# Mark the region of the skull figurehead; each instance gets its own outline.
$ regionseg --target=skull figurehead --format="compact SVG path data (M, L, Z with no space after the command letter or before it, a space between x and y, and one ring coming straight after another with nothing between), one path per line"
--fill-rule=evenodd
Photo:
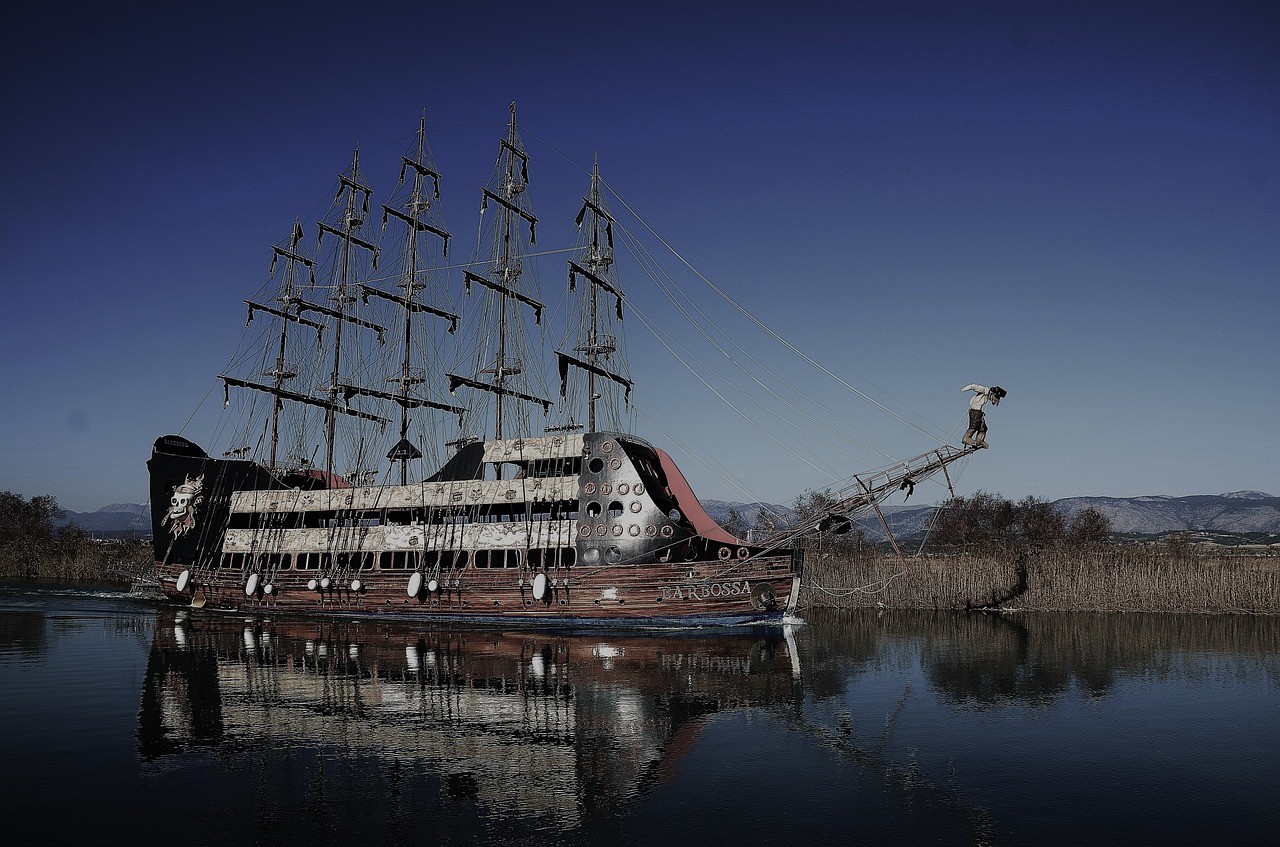
M170 523L170 529L175 539L184 535L195 526L196 511L203 499L203 474L194 480L187 476L182 484L176 486L171 494L169 507L164 520Z

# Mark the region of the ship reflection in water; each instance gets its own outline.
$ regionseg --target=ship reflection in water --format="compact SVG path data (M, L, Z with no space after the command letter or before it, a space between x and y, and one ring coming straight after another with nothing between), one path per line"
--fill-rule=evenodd
M312 806L326 794L326 782L341 778L342 796L350 796L353 780L390 790L393 807L410 781L434 796L415 815L443 803L469 808L490 826L504 819L535 821L541 830L570 830L594 813L610 814L664 782L713 714L756 708L793 712L801 695L799 663L790 631L775 628L739 634L571 634L430 629L393 622L231 619L178 612L159 617L147 666L139 720L138 749L145 768L167 768L175 756L203 750L231 756L238 764L295 771L304 784L280 788L281 774L270 775L273 794L298 792L298 801ZM347 773L358 759L363 774Z

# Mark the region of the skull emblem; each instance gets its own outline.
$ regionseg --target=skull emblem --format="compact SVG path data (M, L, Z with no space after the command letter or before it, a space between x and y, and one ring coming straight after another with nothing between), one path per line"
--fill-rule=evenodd
M170 504L164 520L170 524L170 529L175 539L184 535L195 526L196 511L203 499L203 474L194 480L187 476L182 484L175 487L170 499Z

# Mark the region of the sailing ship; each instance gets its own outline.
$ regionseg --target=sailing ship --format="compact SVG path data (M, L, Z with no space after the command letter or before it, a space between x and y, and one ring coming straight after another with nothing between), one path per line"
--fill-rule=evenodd
M803 573L802 534L849 526L849 516L929 477L979 448L945 445L871 475L856 476L822 513L763 539L742 540L710 518L670 454L621 424L633 387L619 339L626 299L614 260L614 227L597 164L576 220L580 239L567 264L567 283L576 304L551 371L559 376L559 399L551 397L529 340L546 311L526 270L539 225L528 194L530 161L512 107L493 173L483 190L476 256L454 269L447 263L452 236L440 212L440 178L421 122L414 147L402 157L398 190L381 209L382 235L369 235L372 195L356 154L341 176L330 212L319 222L312 251L300 222L273 251L269 291L247 304L249 323L270 319L258 359L245 357L221 375L225 403L245 410L227 451L215 457L181 434L157 438L149 463L155 567L151 580L173 602L228 611L379 616L478 623L667 626L736 625L778 622L797 611ZM472 321L450 306L449 270L459 270ZM395 252L394 273L385 273L387 242Z

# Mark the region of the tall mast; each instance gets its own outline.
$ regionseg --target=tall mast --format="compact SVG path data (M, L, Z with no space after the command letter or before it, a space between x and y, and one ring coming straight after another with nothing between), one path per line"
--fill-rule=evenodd
M327 233L342 239L332 302L337 308L304 299L298 277L299 265L307 267L311 289L316 287L316 260L304 254L300 247L304 232L297 220L287 246L275 245L270 273L274 274L278 260L286 260L285 276L276 299L278 305L246 301L249 323L259 311L279 318L282 324L280 334L274 346L275 366L258 375L272 378L269 384L222 374L228 404L232 387L270 394L274 397L271 428L270 468L279 467L279 441L285 401L322 409L325 413L326 470L332 474L336 419L339 414L386 426L390 421L380 416L338 404L337 399L341 388L336 377L342 364L341 341L343 323L353 323L375 331L383 340L387 329L348 313L347 308L354 299L349 290L352 268L353 247L369 252L376 268L378 247L354 235L367 212L370 190L358 181L358 150L351 166L351 176L339 175L339 191L333 200L343 199L340 227L318 222L319 240ZM296 366L287 360L291 342L290 325L296 324L316 329L319 347L326 324L305 316L309 311L331 318L335 328L333 370L321 397L285 388L285 383L298 376Z
M298 246L303 237L303 232L299 221L295 218L295 224L287 252L276 247L273 262L283 255L287 263L285 278L282 289L277 299L283 312L287 314L294 300L294 281L296 265L301 262L314 269L314 262L298 254ZM263 375L273 376L273 386L277 398L286 380L297 375L286 366L286 350L290 320L281 320L281 327L277 357L273 370ZM276 468L278 459L279 427L282 406L278 401L272 404L272 423L270 457L269 467Z
M501 390L505 386L508 375L506 356L506 326L507 298L502 296L499 300L498 346L494 369L494 381L499 390L496 396L495 439L503 438L503 412L504 396ZM518 269L512 268L511 255L512 217L513 211L511 205L503 204L502 209L503 223L502 244L499 266L499 271L505 284L510 285L517 279ZM502 185L505 198L511 203L524 188L524 184L515 181L515 155L507 155L506 160L506 171ZM517 143L515 102L510 103L510 120L507 141L508 147L514 152ZM512 375L519 370L512 370Z
M523 270L520 225L521 220L529 225L529 244L535 243L537 218L528 210L524 194L528 180L528 156L521 146L517 130L515 102L510 105L510 120L507 133L500 143L496 190L486 187L483 192L482 215L491 201L501 208L501 216L497 224L489 271L485 275L464 271L467 294L474 283L494 292L497 298L497 320L491 364L483 359L478 364L478 376L492 376L491 381L449 374L451 391L463 386L491 393L495 396L494 438L503 438L507 430L506 412L508 400L537 403L549 411L552 401L513 388L516 378L524 372L523 362L512 348L512 328L524 317L511 314L516 301L533 310L536 321L540 323L543 304L522 292L520 283Z
M383 204L383 229L392 217L406 225L404 277L398 286L403 293L398 295L367 285L361 285L364 302L371 296L391 302L402 310L403 328L399 372L386 380L398 387L393 394L364 386L343 384L344 395L349 398L358 394L392 401L400 406L399 440L386 457L400 464L400 483L408 484L408 462L422 457L421 451L408 438L411 410L424 406L457 414L461 418L465 411L462 407L428 401L418 396L417 391L427 380L425 370L413 367L414 323L418 314L425 313L450 321L450 333L454 332L460 319L458 315L432 307L423 302L421 295L426 288L425 271L421 268L419 234L426 232L441 238L444 253L447 257L450 233L441 226L424 218L431 210L433 199L439 199L440 174L428 164L424 114L420 122L416 151L414 157L402 156L400 183L404 183L406 174L411 171L413 176L409 197L400 209ZM426 192L426 181L430 177L434 190Z
M356 299L349 290L351 280L353 248L359 247L371 253L376 269L378 247L357 237L354 233L364 224L372 191L359 180L359 152L357 147L354 153L349 175L339 175L339 198L345 194L345 206L338 229L322 222L318 224L321 238L327 232L341 238L337 284L330 301L337 308L324 312L335 319L335 332L332 367L328 390L328 408L326 412L326 449L325 472L333 474L333 457L335 446L338 397L342 390L340 379L342 356L343 324L352 320L347 313L347 307ZM382 338L386 328L377 327Z
M569 289L574 292L579 277L587 283L581 299L581 332L572 350L577 356L557 351L561 381L561 398L567 398L568 374L570 365L586 374L588 424L589 432L598 431L597 403L603 398L604 388L610 383L625 389L625 399L629 400L632 383L626 376L608 367L612 355L617 351L616 338L600 308L600 298L607 293L615 299L617 320L621 323L623 296L613 269L613 219L603 205L598 160L593 168L590 190L576 221L579 227L586 227L578 258L569 262Z
M407 400L412 386L419 384L426 378L410 374L413 324L410 312L406 309L404 324L402 365L398 383L402 400ZM405 280L401 283L406 304L413 302L424 285L419 282L417 266L418 240L412 227L408 237ZM422 184L425 174L415 169L409 208L409 213L415 220L424 209L425 202L422 196ZM409 411L407 405L402 402L400 412L400 425L399 434L401 442L407 442ZM420 164L423 160L425 137L425 113L420 123L415 161ZM407 471L408 455L401 457L401 484L407 484Z

